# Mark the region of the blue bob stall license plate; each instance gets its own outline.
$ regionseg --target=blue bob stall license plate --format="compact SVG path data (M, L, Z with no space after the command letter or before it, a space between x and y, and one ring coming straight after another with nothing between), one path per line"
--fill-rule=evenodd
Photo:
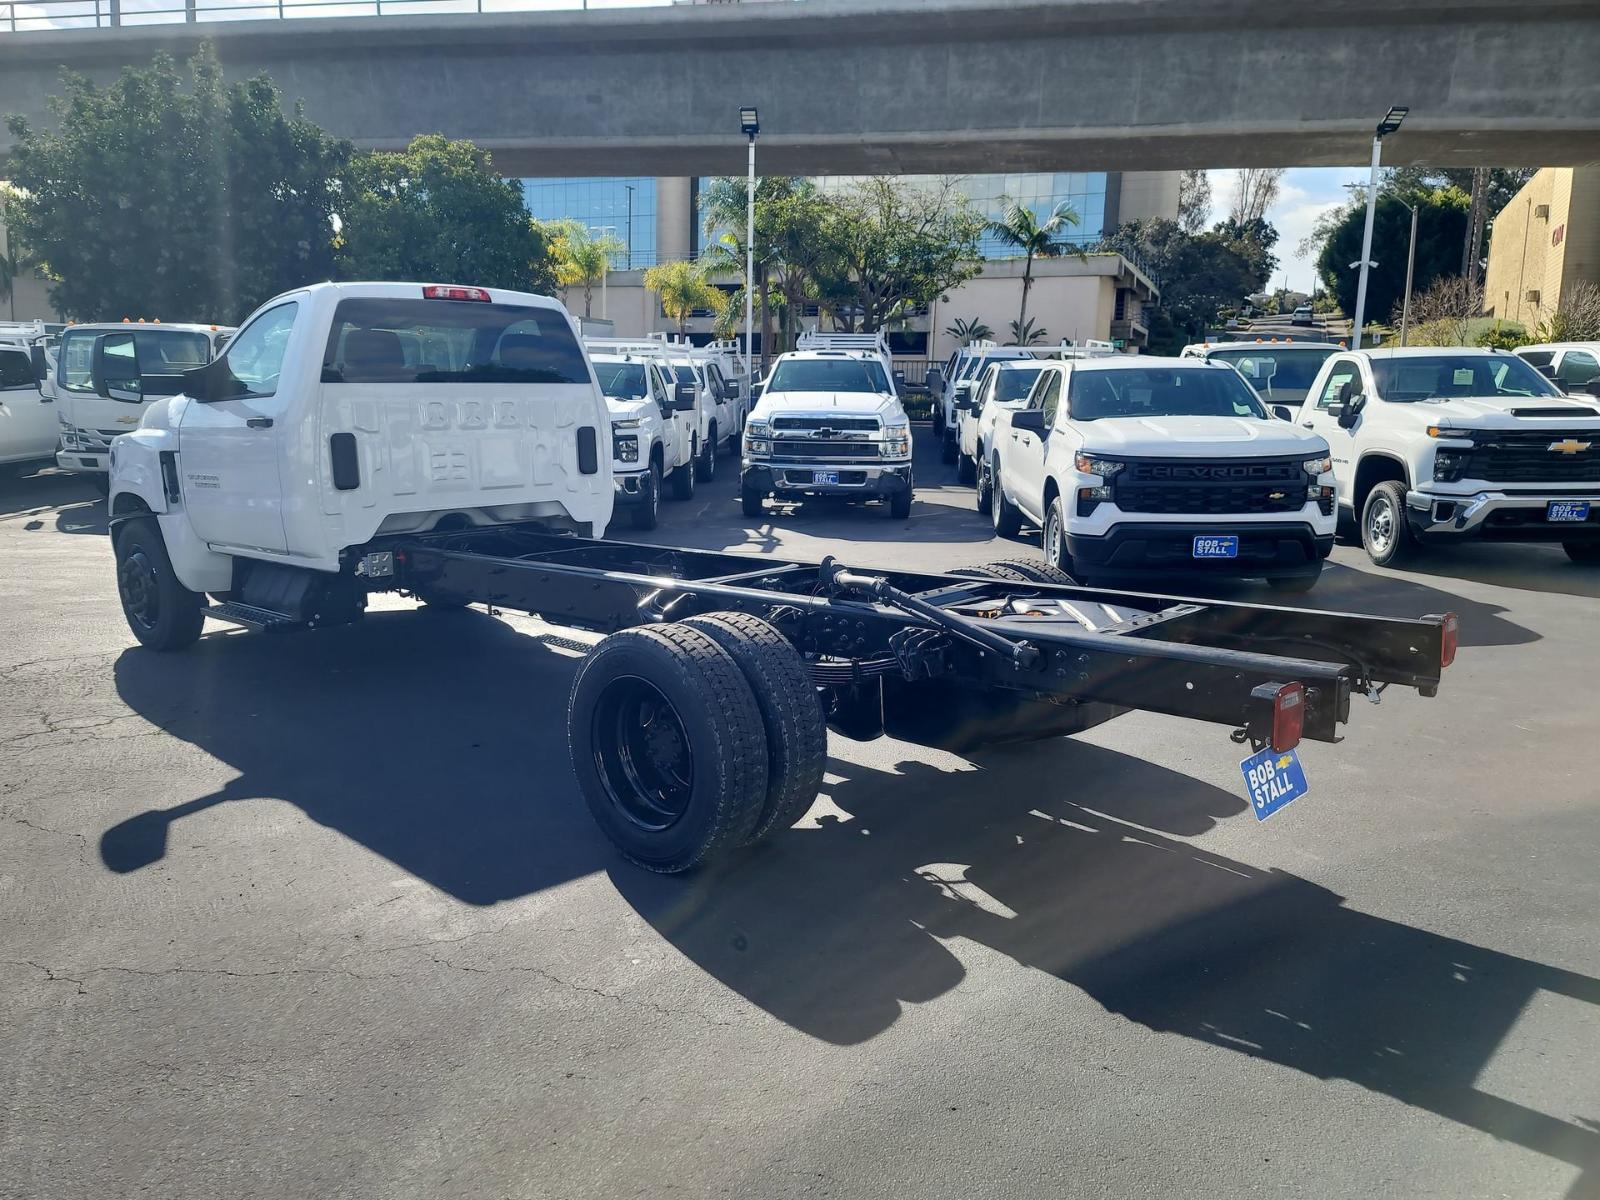
M1233 559L1238 557L1239 547L1239 540L1237 536L1204 535L1193 538L1192 556L1196 559Z
M824 485L837 485L839 482L839 474L835 471L813 471L813 480L815 484Z
M1252 810L1259 822L1306 793L1308 789L1306 777L1295 750L1277 751L1268 748L1244 760L1240 764Z
M1590 511L1590 503L1586 501L1550 501L1547 505L1547 520L1552 523L1563 522L1587 522Z

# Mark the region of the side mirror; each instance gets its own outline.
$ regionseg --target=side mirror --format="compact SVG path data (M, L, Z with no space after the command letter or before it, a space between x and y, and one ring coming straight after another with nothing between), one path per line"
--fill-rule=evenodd
M1274 417L1281 420L1291 422L1295 419L1295 415L1291 409L1285 405L1274 405L1271 410Z
M1348 429L1353 427L1365 403L1365 397L1359 394L1351 397L1341 405L1330 406L1330 412L1337 407L1336 418L1338 425L1342 428Z
M765 386L765 381L753 381L751 387L751 401L758 400L763 394Z
M112 333L96 338L92 352L91 371L91 382L94 392L101 397L124 402L141 403L144 398L133 335L129 333Z
M680 382L675 385L673 407L677 411L692 411L695 406L698 394L698 387L694 384Z
M1574 387L1573 391L1593 396L1600 397L1600 376L1597 376L1585 382Z
M49 371L49 364L42 345L35 343L30 348L30 359L36 383L45 395L46 401L50 399L49 390L47 386Z
M1030 432L1042 436L1046 429L1044 414L1041 409L1024 409L1012 413L1012 427L1014 431Z
M925 376L925 384L930 391L936 391L942 388L943 382L943 373L941 368L937 367L933 367L928 369Z

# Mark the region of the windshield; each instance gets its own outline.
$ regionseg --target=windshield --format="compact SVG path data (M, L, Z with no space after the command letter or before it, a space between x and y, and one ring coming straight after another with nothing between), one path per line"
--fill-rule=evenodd
M800 391L870 393L888 394L891 390L881 364L873 360L841 358L837 359L791 359L778 362L765 392Z
M996 402L1013 402L1023 400L1030 391L1042 368L1032 367L1028 368L1003 369L996 372L996 377L990 398Z
M1374 358L1371 363L1377 393L1384 401L1401 402L1457 397L1556 397L1562 393L1535 369L1517 357L1509 355L1440 355Z
M553 309L463 301L364 298L340 300L325 351L322 372L323 383L588 383L589 376L584 356L562 313Z
M594 362L593 367L603 393L608 397L620 400L643 400L648 394L645 368L642 364L631 362Z
M1323 363L1336 351L1332 348L1293 348L1274 346L1269 349L1261 347L1244 347L1211 352L1209 361L1229 363L1239 370L1258 392L1271 398L1289 397L1302 398L1308 393Z
M1070 416L1075 420L1093 420L1105 418L1183 416L1227 416L1269 419L1261 401L1234 371L1195 367L1096 370L1079 368L1073 372L1068 395Z
M691 384L698 384L698 379L694 367L687 365L678 365L673 368L676 383Z

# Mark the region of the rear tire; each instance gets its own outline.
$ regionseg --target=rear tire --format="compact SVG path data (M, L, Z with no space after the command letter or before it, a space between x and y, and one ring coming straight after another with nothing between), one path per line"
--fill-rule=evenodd
M1362 542L1371 561L1380 566L1396 567L1412 556L1416 548L1405 514L1405 486L1399 482L1390 480L1379 483L1369 492L1362 510L1361 527Z
M716 463L718 442L716 426L713 422L709 428L709 436L702 454L697 473L700 480L706 483L710 483L714 480L716 473Z
M746 518L758 519L765 515L764 501L765 497L761 492L746 486L741 486L741 502L743 514Z
M997 467L991 473L991 514L994 530L997 535L1004 538L1016 538L1020 532L1022 521L1021 511L1005 497L1000 473Z
M978 513L987 517L992 516L992 468L980 458L977 468L977 475L975 497L975 506Z
M1562 544L1565 552L1572 562L1581 565L1600 565L1600 542L1567 542Z
M172 651L188 647L199 638L203 625L204 595L185 588L174 572L155 517L134 518L118 526L113 543L119 594L128 626L141 644L157 651Z
M699 455L698 441L692 448L690 457L684 464L674 470L671 476L672 496L674 500L685 501L693 498L696 488L696 468Z
M646 490L630 513L630 519L632 527L639 530L652 530L658 527L661 484L660 465L653 460L645 476L641 486Z
M972 486L976 483L977 473L976 466L973 460L965 455L959 455L957 462L957 482L964 486Z
M1079 586L1079 581L1066 572L1046 562L1030 560L1000 560L995 562L956 570L948 574L969 577L1065 586Z
M768 622L744 613L712 613L687 619L684 624L704 633L730 654L739 665L751 687L763 719L769 755L766 802L751 838L752 842L792 826L810 810L820 790L827 756L826 729L809 672L795 647Z
M760 707L737 661L703 631L675 623L622 631L605 639L585 659L574 682L568 709L569 746L577 781L595 821L624 857L647 870L679 873L727 856L754 836L767 797L769 752Z

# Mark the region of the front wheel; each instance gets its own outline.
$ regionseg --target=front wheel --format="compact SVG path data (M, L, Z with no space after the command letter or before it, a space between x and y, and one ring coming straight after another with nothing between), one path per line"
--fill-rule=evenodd
M1372 562L1381 566L1398 566L1411 555L1415 547L1405 514L1405 489L1402 483L1390 480L1377 484L1368 495L1362 512L1361 525L1362 542Z
M717 450L718 444L717 428L714 422L709 429L709 435L703 451L697 473L702 482L709 483L714 480L716 473Z
M983 516L991 516L993 488L992 479L992 471L988 464L980 460L977 470L977 477L975 493L975 506L978 513Z
M141 645L160 651L178 650L194 643L200 635L204 620L204 596L185 587L178 579L172 567L155 517L142 517L125 522L117 528L113 543L119 595L128 625Z
M764 514L764 496L760 491L746 486L741 486L741 500L743 515L748 518L761 518Z
M641 481L641 494L636 506L632 510L630 516L632 527L639 530L653 530L658 526L661 481L660 466L653 461L650 468Z
M1563 546L1564 551L1572 562L1582 565L1600 565L1600 542L1565 542Z
M696 489L696 469L699 450L696 442L687 461L673 471L671 478L673 500L684 501L692 499Z
M1005 496L1001 474L997 468L992 471L991 494L991 515L995 532L998 536L1006 538L1015 538L1020 532L1022 521L1021 511Z
M908 519L911 514L913 499L912 491L909 486L903 491L895 493L889 498L889 508L891 519L902 520Z
M1062 498L1058 495L1052 501L1047 513L1043 537L1043 548L1046 561L1056 568L1064 572L1070 572L1072 568L1066 540L1064 511Z
M977 477L977 472L974 460L963 454L958 456L957 465L957 482L964 486L973 486Z

